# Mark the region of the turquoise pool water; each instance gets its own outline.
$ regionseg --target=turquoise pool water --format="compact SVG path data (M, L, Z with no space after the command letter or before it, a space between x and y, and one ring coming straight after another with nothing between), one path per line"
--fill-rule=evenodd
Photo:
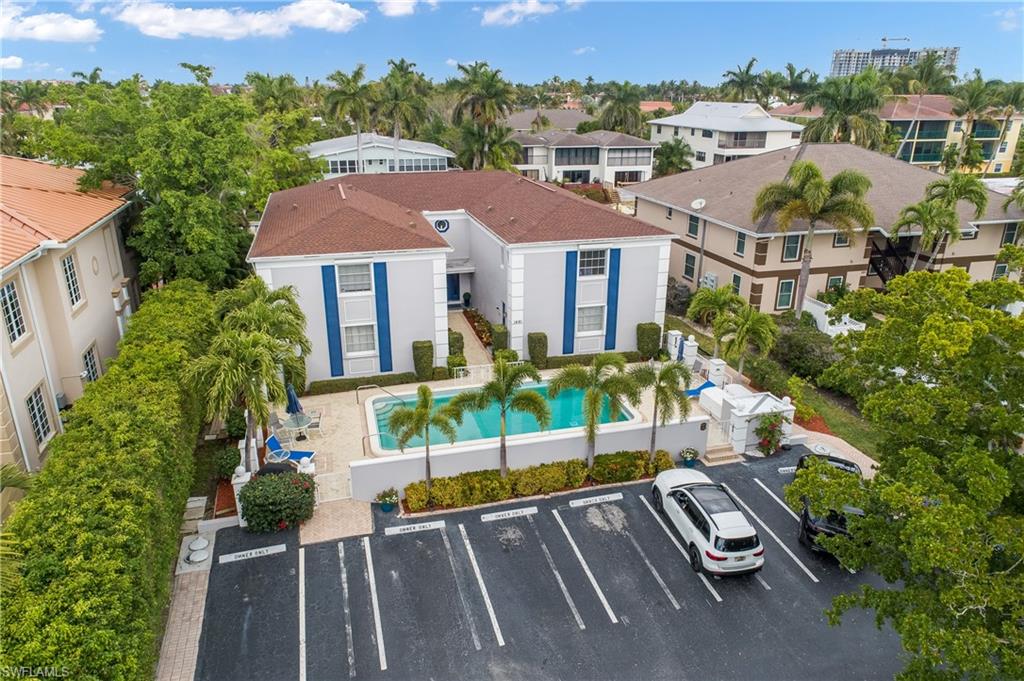
M548 397L547 385L541 385L524 389L541 393L550 407L552 418L550 430L556 430L582 426L582 391L576 390L563 391L555 398ZM499 412L495 404L488 409L476 412L465 412L461 426L457 428L457 442L498 437L500 424ZM387 422L391 411L403 401L392 397L374 398L373 404L382 450L398 450L395 440L388 432ZM534 433L540 431L536 420L530 415L519 412L509 412L506 419L507 435ZM445 405L458 391L434 393L435 405ZM445 437L431 429L431 444L449 444ZM417 437L408 442L407 449L423 446L423 438ZM601 423L612 422L606 403L601 415ZM630 418L629 414L621 413L616 421L625 421ZM415 396L405 398L411 407L415 400Z

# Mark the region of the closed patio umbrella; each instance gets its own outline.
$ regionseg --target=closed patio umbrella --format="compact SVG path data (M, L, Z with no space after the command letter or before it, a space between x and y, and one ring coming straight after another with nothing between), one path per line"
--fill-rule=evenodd
M286 388L287 398L286 410L288 414L293 414L302 413L303 409L299 401L295 390L292 384L289 383Z

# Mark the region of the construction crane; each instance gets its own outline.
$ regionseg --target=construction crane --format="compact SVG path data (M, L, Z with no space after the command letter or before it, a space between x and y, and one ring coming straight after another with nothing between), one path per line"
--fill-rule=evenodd
M888 49L888 41L898 41L909 42L911 38L907 37L883 37L881 40L884 49Z

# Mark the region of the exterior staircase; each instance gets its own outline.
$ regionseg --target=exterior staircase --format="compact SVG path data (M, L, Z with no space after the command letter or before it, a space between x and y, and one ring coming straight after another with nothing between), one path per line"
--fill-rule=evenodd
M730 444L726 443L712 444L709 445L705 452L699 459L704 465L710 467L735 463L743 462L744 458L735 452Z
M612 205L616 205L621 203L621 199L618 190L613 186L609 186L607 189L609 200Z

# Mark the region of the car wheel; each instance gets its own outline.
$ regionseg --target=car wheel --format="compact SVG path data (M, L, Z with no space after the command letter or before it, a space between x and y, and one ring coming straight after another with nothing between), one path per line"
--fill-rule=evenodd
M663 502L662 497L660 491L656 488L652 488L652 495L653 505L656 510L660 512L663 511Z
M703 568L701 554L695 545L691 544L689 550L690 563L693 570L698 573L702 572Z

